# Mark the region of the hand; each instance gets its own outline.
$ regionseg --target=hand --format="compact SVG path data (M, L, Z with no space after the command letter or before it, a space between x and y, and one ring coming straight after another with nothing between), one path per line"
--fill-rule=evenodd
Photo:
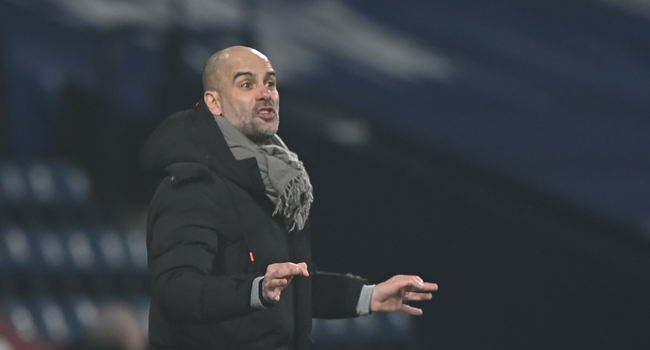
M433 283L427 283L417 276L413 276L397 275L384 282L380 283L375 286L371 300L371 311L376 312L391 312L400 310L413 315L422 315L422 310L403 303L405 301L419 301L432 299L432 293L419 293L422 292L429 292L438 290L438 285Z
M265 274L262 286L262 296L265 300L267 302L271 304L277 303L280 299L281 292L291 281L294 276L298 275L309 276L309 274L306 263L302 262L297 264L287 262L285 263L277 263L269 265Z

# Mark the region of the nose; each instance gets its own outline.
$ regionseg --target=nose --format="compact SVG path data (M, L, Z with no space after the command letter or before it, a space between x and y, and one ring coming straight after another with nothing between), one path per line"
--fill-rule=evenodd
M266 85L262 84L260 89L258 90L258 94L257 99L266 101L270 100L271 96L271 92L269 88Z

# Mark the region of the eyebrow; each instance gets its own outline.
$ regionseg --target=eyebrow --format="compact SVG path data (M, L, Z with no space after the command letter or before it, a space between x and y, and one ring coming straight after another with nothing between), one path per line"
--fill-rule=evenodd
M240 72L236 72L233 77L233 81L235 81L238 77L243 76L248 76L252 78L254 78L256 75L254 73L247 71L238 71ZM275 71L269 71L265 74L265 78L267 78L271 76L275 77L276 75Z
M240 72L236 72L233 77L233 81L235 81L238 77L243 76L255 77L255 74L251 73L253 72L243 71L238 71Z

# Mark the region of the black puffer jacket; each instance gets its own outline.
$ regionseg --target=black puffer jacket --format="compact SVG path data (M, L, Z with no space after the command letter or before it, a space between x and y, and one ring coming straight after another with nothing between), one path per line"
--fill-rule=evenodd
M274 205L267 197L255 158L235 161L215 120L204 104L200 103L195 109L174 114L162 123L149 138L140 155L141 164L148 170L166 171L166 176L159 186L151 203L147 227L148 260L153 293L149 324L149 336L152 347L161 349L273 349L285 346L296 349L309 349L312 317L321 318L352 317L356 315L356 304L364 281L351 276L316 272L311 263L309 222L303 231L288 232L281 219L272 216ZM271 308L256 310L249 305L253 278L264 274L269 263L288 262L306 262L310 270L310 277L296 277L283 292L280 302Z

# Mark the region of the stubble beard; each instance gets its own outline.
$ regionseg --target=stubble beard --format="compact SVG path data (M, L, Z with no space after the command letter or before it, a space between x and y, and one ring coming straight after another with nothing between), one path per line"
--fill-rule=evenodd
M276 123L274 127L267 128L263 128L258 124L258 122L253 115L252 118L245 118L244 116L240 116L240 121L239 125L234 125L238 130L253 142L257 144L262 144L266 142L274 136L277 132L279 124L279 117L276 113Z
M268 128L263 128L261 124L265 122L256 119L255 112L251 112L248 117L244 114L228 113L228 115L237 115L234 122L227 118L239 131L253 142L257 144L262 144L266 142L276 134L279 126L279 115L276 110L276 117L275 125ZM232 111L228 106L224 112Z
M266 129L262 127L266 122L257 119L255 112L256 108L252 111L250 111L248 116L244 113L238 113L225 101L223 101L223 108L222 115L236 127L239 131L253 142L259 145L265 143L276 134L279 126L279 114L277 109L275 109L275 124ZM236 116L232 119L225 116Z

